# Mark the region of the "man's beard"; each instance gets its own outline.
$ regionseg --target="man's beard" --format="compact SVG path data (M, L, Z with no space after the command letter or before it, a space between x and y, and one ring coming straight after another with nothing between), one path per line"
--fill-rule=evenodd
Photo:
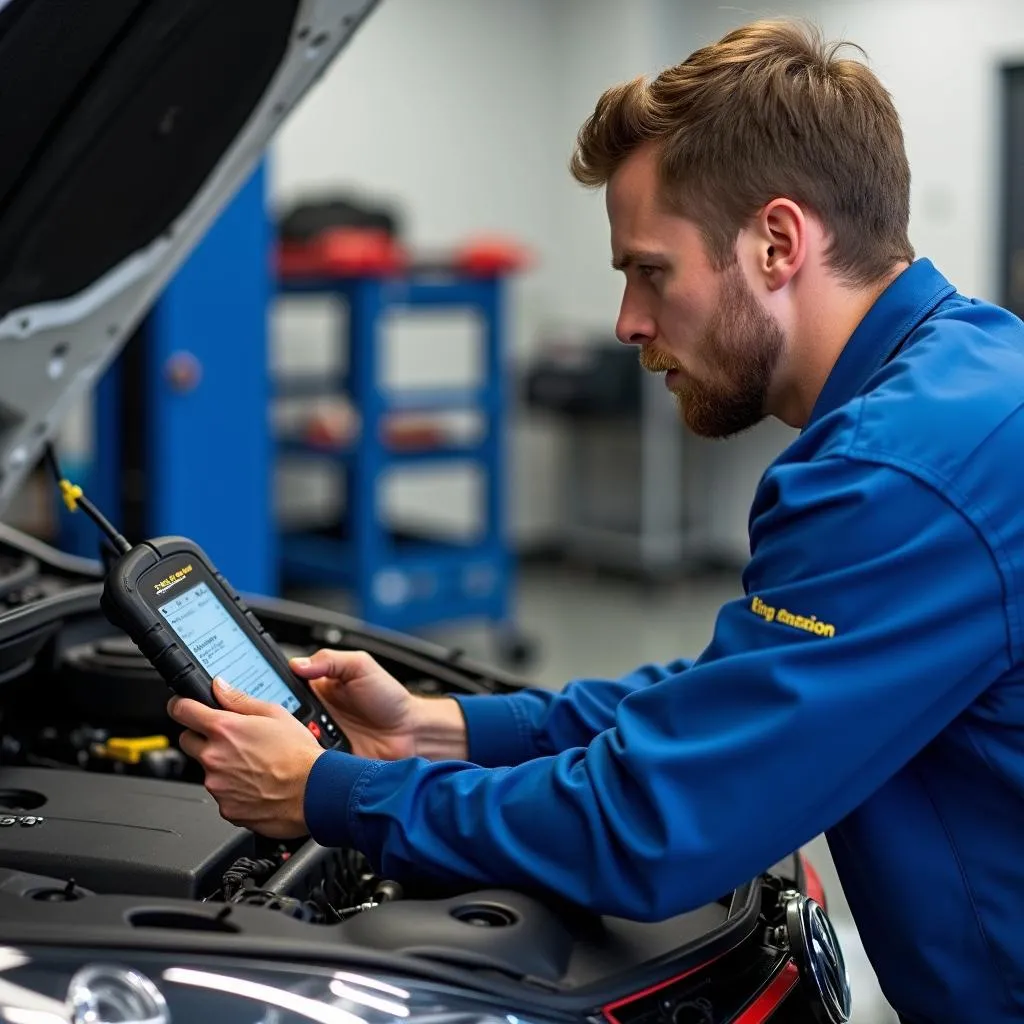
M645 348L640 353L640 364L652 373L680 369L681 379L673 388L684 422L697 435L709 438L726 438L746 430L765 419L767 399L773 376L784 349L784 335L777 321L760 306L750 291L737 265L725 271L717 309L708 324L697 350L699 359L709 377L700 380L687 376L675 359L657 350Z

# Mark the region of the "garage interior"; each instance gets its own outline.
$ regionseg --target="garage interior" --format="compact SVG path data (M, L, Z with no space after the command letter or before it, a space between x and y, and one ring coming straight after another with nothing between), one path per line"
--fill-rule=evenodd
M710 639L719 607L741 594L750 502L765 468L797 435L773 420L725 443L685 434L662 383L643 374L614 336L622 283L611 269L604 199L572 182L566 166L577 129L607 85L660 69L759 14L802 16L863 47L901 112L913 176L911 240L965 294L988 299L1024 315L1024 4L1008 0L779 0L768 8L680 0L382 0L324 76L289 115L258 166L89 395L69 410L56 440L66 471L131 536L193 536L240 591L301 601L460 651L535 685L559 690L569 679L618 677L645 663L697 657ZM96 530L62 506L42 464L2 514L5 523L75 556L97 557ZM805 851L819 872L847 959L857 1024L895 1024L857 935L823 837ZM410 257L439 275L394 287ZM337 247L310 265L316 233L336 229Z

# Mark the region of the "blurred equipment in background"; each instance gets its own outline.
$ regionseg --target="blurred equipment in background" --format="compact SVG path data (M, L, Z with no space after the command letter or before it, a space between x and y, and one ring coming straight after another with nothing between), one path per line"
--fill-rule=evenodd
M528 408L556 415L566 426L567 454L562 491L562 529L557 543L567 558L586 565L633 574L652 581L669 577L702 553L686 526L683 483L684 435L672 398L666 394L662 380L641 370L635 350L603 338L578 338L548 341L526 374L525 399Z
M393 206L370 205L365 199L351 195L332 194L317 198L309 196L293 204L280 218L278 226L279 241L283 247L292 244L299 246L314 244L332 231L349 228L359 230L376 231L396 240L401 236L399 214Z
M321 197L294 205L281 218L277 262L279 296L337 299L348 311L338 344L347 348L338 373L283 374L275 384L278 399L303 399L300 419L278 429L278 453L283 460L315 460L342 474L344 499L337 521L324 525L283 530L280 539L282 581L286 584L348 590L354 600L354 614L378 626L404 631L468 620L484 620L495 626L499 657L521 666L532 658L532 646L510 620L514 569L507 519L507 357L505 349L506 284L509 276L524 266L527 256L517 245L498 239L473 240L453 252L425 260L413 258L399 236L399 217L392 211L343 196ZM479 381L471 387L389 388L384 378L383 336L385 318L399 309L403 314L467 309L477 316L481 354ZM483 481L477 532L470 538L441 537L426 528L395 528L384 514L380 486L393 472L438 465L472 465ZM468 432L451 427L450 414L470 414L476 426Z
M587 344L553 344L529 371L526 386L527 403L532 407L549 411L572 418L580 424L611 418L633 419L641 415L642 373L635 351L614 341L595 340Z
M332 273L346 275L397 273L407 267L408 257L401 243L399 215L393 208L372 205L351 195L304 198L285 211L279 220L277 264L279 274L286 277Z

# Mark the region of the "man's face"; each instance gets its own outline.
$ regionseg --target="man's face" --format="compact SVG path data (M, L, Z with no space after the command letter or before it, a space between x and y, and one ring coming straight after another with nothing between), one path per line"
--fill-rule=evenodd
M779 323L757 302L738 263L719 273L710 264L700 231L694 223L665 210L658 200L660 185L654 148L647 147L632 155L614 174L607 188L607 206L612 238L613 263L625 272L626 283L616 333L622 343L640 345L640 364L651 372L666 372L666 385L676 396L687 427L704 437L726 437L749 428L764 418L772 381L785 348L785 336Z

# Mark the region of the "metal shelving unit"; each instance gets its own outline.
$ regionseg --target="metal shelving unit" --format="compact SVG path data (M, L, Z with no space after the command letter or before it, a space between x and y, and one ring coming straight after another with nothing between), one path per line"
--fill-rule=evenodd
M413 271L387 277L318 275L283 277L278 285L280 295L332 297L347 303L348 373L342 376L285 378L276 389L279 397L345 395L358 412L361 428L352 443L335 448L287 437L278 441L278 457L330 463L347 476L344 517L336 531L286 532L279 539L282 576L286 582L345 589L354 596L356 614L376 625L403 631L466 619L485 620L496 627L503 653L514 660L525 660L529 646L511 623L514 568L507 528L506 383L504 313L505 279L499 275L481 277ZM382 322L393 311L474 310L481 326L482 380L475 387L388 390L382 379ZM422 536L396 537L382 516L380 486L386 474L418 466L467 463L476 467L484 481L480 531L472 541L461 542ZM432 413L473 410L483 422L479 441L434 444L413 448L388 444L386 419L397 413Z

